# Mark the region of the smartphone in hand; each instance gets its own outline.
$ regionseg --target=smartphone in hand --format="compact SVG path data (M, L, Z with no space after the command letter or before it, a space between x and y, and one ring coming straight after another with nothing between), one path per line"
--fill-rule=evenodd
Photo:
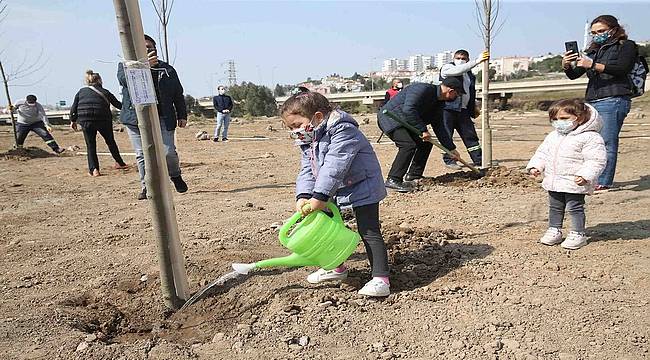
M579 49L577 41L568 41L570 42L565 42L565 48L567 52L571 52L574 53L579 54Z

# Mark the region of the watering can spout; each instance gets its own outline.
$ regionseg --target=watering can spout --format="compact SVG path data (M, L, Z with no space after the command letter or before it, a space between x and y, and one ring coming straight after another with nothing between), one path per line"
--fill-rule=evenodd
M316 262L303 257L295 253L288 256L268 259L260 261L255 263L255 268L280 267L292 267L315 266L319 264Z

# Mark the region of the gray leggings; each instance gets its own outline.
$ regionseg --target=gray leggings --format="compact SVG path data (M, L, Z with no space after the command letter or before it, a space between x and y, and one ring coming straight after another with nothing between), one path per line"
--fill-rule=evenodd
M572 222L572 226L571 230L580 233L584 233L585 229L585 214L584 210L585 198L585 194L577 194L549 191L549 226L561 229L563 225L565 210L570 214Z

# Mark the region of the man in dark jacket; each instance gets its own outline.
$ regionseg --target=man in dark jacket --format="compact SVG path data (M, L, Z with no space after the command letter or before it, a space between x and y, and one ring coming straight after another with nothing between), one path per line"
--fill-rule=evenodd
M230 96L225 94L226 90L224 86L220 85L218 88L218 95L213 97L213 105L215 110L216 118L216 126L213 139L214 142L218 142L221 131L223 129L222 137L222 141L228 141L227 134L230 121L230 114L233 108L233 102Z
M183 89L175 69L165 62L158 60L155 41L145 34L145 41L158 103L158 110L167 166L171 180L179 193L185 193L188 189L187 184L182 180L179 160L175 145L175 130L177 126L183 128L187 123L187 112L183 93ZM130 99L123 66L121 62L118 66L118 79L122 88L122 110L120 114L120 121L125 125L136 154L142 190L137 199L146 199L145 174L145 168L141 137L139 131L135 109Z
M445 101L453 100L459 95L464 93L462 82L457 78L451 77L442 80L442 84L438 86L424 83L416 83L406 87L387 103L382 108L395 114L404 121L421 131L421 136L413 134L381 111L378 114L378 123L380 128L398 146L398 152L389 172L385 186L403 193L413 190L411 186L403 182L421 179L433 145L427 141L431 138L427 125L431 125L440 143L454 154L457 159L458 154L449 134L445 131L442 122L442 112Z

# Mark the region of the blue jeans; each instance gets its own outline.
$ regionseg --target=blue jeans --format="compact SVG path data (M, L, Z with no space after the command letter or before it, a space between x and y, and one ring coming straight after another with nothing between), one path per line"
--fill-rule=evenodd
M168 131L163 127L161 127L161 131L167 166L170 177L177 177L181 175L180 164L174 141L175 130ZM128 134L134 149L136 156L141 185L144 190L145 187L145 163L142 144L141 135L139 129L136 127L126 126Z
M223 128L222 136L222 139L227 139L229 123L230 123L230 113L225 113L217 112L216 117L216 126L213 138L218 139L220 134Z
M443 122L444 130L448 133L450 137L453 137L454 130L456 130L461 138L467 150L470 157L475 165L481 166L482 160L482 151L476 130L468 109L462 109L460 112L452 110L444 110L443 115ZM455 162L445 153L442 158L446 165Z
M603 122L603 126L600 133L604 140L607 154L607 163L605 168L598 180L598 185L612 187L616 168L619 139L619 134L623 125L624 120L630 110L632 100L628 97L619 96L591 102L590 103L599 113Z

